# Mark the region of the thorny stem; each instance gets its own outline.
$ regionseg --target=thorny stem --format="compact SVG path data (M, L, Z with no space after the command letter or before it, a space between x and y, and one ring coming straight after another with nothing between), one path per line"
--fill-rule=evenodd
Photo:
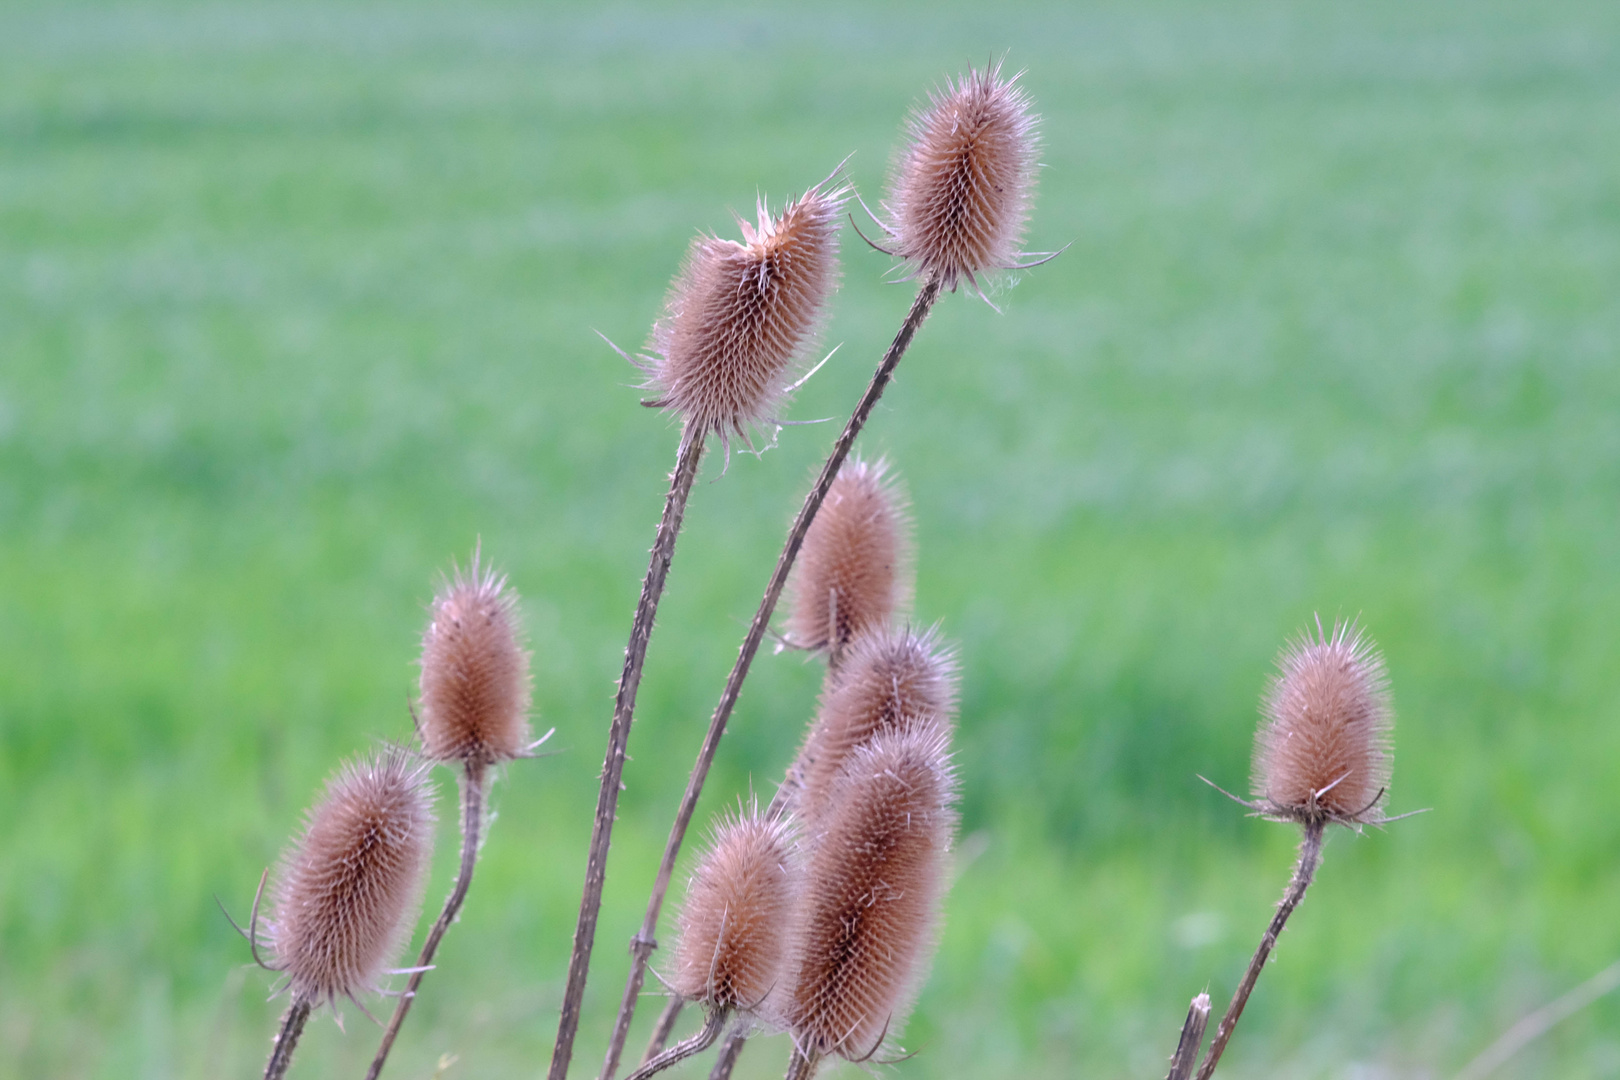
M746 1026L740 1024L726 1037L710 1075L710 1080L729 1080L735 1065L747 1041L748 1033Z
M811 1052L807 1054L795 1045L784 1080L811 1080L823 1057L818 1053Z
M685 1004L685 1000L678 994L672 993L655 1026L641 1060L641 1064L645 1064L662 1051Z
M287 1071L299 1038L311 1011L312 1004L310 1000L295 997L285 1014L281 1028L276 1038L271 1056L266 1066L265 1080L281 1080Z
M1209 1080L1217 1065L1263 968L1288 918L1302 900L1320 862L1325 821L1314 817L1303 824L1304 836L1293 876L1248 968L1221 1020L1196 1080Z
M703 1027L692 1036L642 1064L626 1080L644 1080L706 1049L714 1043L723 1027L729 1012L727 1008L717 1008L710 1013Z
M1193 1071L1196 1066L1211 1009L1209 996L1206 991L1193 998L1166 1080L1190 1080Z
M649 955L656 947L657 922L683 840L725 728L805 536L843 462L903 356L942 291L939 279L933 276L922 285L903 324L876 369L870 383L843 430L793 524L715 710L673 824L642 925L631 941L632 964L600 1079L613 1080L642 987ZM549 1080L564 1080L554 1065Z
M367 1080L378 1079L400 1029L414 1001L416 993L444 935L456 918L468 892L478 856L486 778L484 764L467 761L462 779L462 846L460 868L456 882L424 944L405 991L400 996L374 1059L367 1073Z
M554 1051L548 1075L549 1080L565 1080L576 1035L605 880L605 866L614 821L637 692L658 603L665 584L686 505L704 449L704 430L685 426L625 654L603 770L580 907Z

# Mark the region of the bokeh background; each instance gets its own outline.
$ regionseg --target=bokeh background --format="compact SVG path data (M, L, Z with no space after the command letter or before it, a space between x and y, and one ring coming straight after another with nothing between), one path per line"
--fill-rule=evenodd
M1005 53L1044 115L1043 171L1028 244L1067 252L979 300L949 296L926 327L862 441L902 473L916 508L917 616L961 645L963 842L942 945L896 1076L1161 1076L1190 995L1228 996L1290 870L1293 831L1248 819L1194 776L1243 789L1258 698L1279 647L1314 618L1360 617L1386 652L1399 716L1392 810L1435 809L1380 833L1333 835L1323 870L1247 1011L1223 1076L1448 1077L1518 1017L1620 958L1620 16L1610 2L870 4L834 1L769 7L398 3L8 4L0 12L0 1076L258 1076L279 1007L214 901L245 914L255 884L339 760L408 733L414 655L436 577L481 540L524 596L540 722L562 754L508 768L476 884L389 1067L397 1077L534 1077L549 1056L617 667L677 432L637 403L636 376L592 332L639 345L690 237L813 184L852 151L849 175L872 202L911 106L942 79ZM712 461L694 498L643 685L576 1075L594 1075L655 861L689 763L789 518L835 430L789 427L767 454ZM820 667L787 653L757 663L708 789L702 816L775 785L814 703ZM850 235L827 342L845 346L792 406L796 419L845 415L910 300L883 258ZM1609 996L1536 1042L1503 1077L1620 1077L1620 995ZM311 1025L293 1075L360 1076L377 1034L354 1009ZM442 838L428 905L447 891L454 855L450 773L440 772ZM780 1037L751 1047L739 1075L781 1075Z

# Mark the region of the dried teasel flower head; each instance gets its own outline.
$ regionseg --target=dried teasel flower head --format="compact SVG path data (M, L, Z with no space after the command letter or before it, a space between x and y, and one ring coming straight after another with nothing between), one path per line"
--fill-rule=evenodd
M922 980L935 943L948 852L955 828L955 783L949 760L947 731L933 725L883 733L853 752L840 773L818 838L805 869L793 974L779 1009L802 1053L820 1055L835 1053L852 1060L868 1060L889 1037L898 1035Z
M1002 79L999 62L947 85L910 119L910 143L898 161L885 205L889 252L911 264L913 276L938 276L943 288L954 291L960 279L980 293L978 275L995 268L1020 268L1018 249L1032 200L1037 163L1036 117L1029 112L1030 101L1015 77Z
M850 191L837 183L836 173L792 202L773 220L760 200L756 227L740 220L744 243L703 235L693 241L684 266L667 296L664 316L655 324L649 346L651 354L642 358L654 396L645 404L672 410L698 430L747 439L750 428L773 421L788 389L788 377L795 360L814 338L827 299L836 285L838 219Z
M272 966L285 972L293 998L321 1005L377 988L377 980L410 933L431 856L434 820L426 764L411 758L402 748L389 747L373 758L346 766L330 781L322 801L309 813L302 835L281 861L272 893L272 916L268 927Z
M466 571L456 568L433 601L420 662L420 732L425 754L436 761L460 760L472 765L488 765L521 756L530 748L528 715L531 693L528 654L519 646L516 596L507 586L505 577L481 565L478 551Z
M1270 816L1298 821L1331 820L1349 824L1375 822L1384 818L1377 804L1388 789L1391 773L1393 716L1384 662L1369 637L1354 623L1336 622L1330 634L1324 632L1318 619L1315 634L1304 633L1284 650L1278 661L1279 670L1263 702L1263 717L1255 740L1252 791L1257 806Z
M717 1008L751 1010L760 1005L776 983L784 963L794 900L791 867L791 827L785 819L768 820L752 806L718 826L690 881L681 915L670 985L681 996Z
M792 772L799 788L793 804L800 819L811 824L821 819L841 770L855 749L883 732L915 727L937 727L949 733L956 707L958 674L955 658L932 629L921 633L906 627L871 630L853 641L841 666L829 675L816 716Z
M909 597L908 525L902 494L888 477L885 461L869 464L856 458L843 464L807 534L789 584L792 603L787 623L788 637L796 647L826 651L836 664L850 640L866 631L883 627Z

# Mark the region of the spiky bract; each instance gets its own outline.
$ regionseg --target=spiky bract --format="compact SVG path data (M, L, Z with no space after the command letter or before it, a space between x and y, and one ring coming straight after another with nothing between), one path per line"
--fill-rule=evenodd
M928 106L913 115L909 125L911 142L899 160L885 206L889 216L884 224L894 253L912 264L914 275L936 275L948 291L964 279L977 290L977 276L987 270L1016 266L1019 246L1033 196L1036 167L1036 117L1029 112L1030 100L1014 78L1001 79L999 63L974 72L931 95Z
M420 678L421 734L425 755L436 760L461 760L473 765L487 765L521 756L528 748L530 732L528 717L531 693L528 655L519 644L515 593L507 588L505 577L480 566L477 553L467 571L456 570L434 600L429 624L424 634Z
M746 438L748 429L776 418L794 360L815 336L825 302L837 283L837 220L849 192L842 187L824 191L825 182L789 204L773 221L760 201L757 227L741 221L744 243L704 235L694 239L682 271L667 296L665 314L654 326L647 365L653 407L667 407L700 430Z
M1369 637L1353 623L1336 623L1328 635L1318 622L1314 636L1308 632L1291 643L1278 658L1279 675L1273 679L1263 703L1263 718L1256 735L1251 793L1261 806L1275 816L1303 821L1314 817L1351 823L1375 821L1383 817L1376 804L1389 787L1392 766L1391 739L1393 717L1384 662Z
M945 884L945 859L955 830L955 785L949 762L947 731L938 725L882 733L853 752L840 773L805 870L803 912L794 959L795 974L784 996L782 1013L801 1051L823 1055L834 1053L853 1059L869 1058L887 1037L899 1034L935 943L939 904Z
M294 998L322 1005L375 987L384 967L408 937L430 861L434 821L426 766L393 746L371 759L347 765L330 781L323 799L309 814L301 838L282 858L273 889L269 940L276 967L285 971Z
M791 832L786 820L768 820L754 808L720 824L691 878L679 921L679 936L669 985L682 996L718 1008L750 1010L758 1006L772 989L785 962L793 905L793 881L790 862Z
M907 523L902 495L886 475L885 462L869 464L856 458L845 463L828 490L827 496L807 533L789 584L792 600L787 626L792 644L806 649L825 650L836 659L856 635L883 627L905 602L910 589L907 577Z

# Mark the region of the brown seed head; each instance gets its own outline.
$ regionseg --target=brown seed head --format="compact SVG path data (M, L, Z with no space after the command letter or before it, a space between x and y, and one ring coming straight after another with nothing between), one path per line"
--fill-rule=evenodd
M813 826L822 817L839 774L854 750L881 733L918 726L939 728L948 733L955 716L958 674L954 658L932 630L919 634L908 628L869 631L853 641L842 665L828 676L816 717L792 771L800 787L794 803L797 817Z
M907 599L907 523L902 495L885 475L886 463L869 464L853 458L841 468L807 534L790 582L792 604L787 623L789 637L799 647L826 651L836 659L852 639L868 630L881 628Z
M1376 821L1383 817L1376 804L1389 787L1392 760L1391 737L1393 718L1384 663L1370 639L1354 624L1335 623L1331 636L1324 634L1318 621L1315 635L1303 634L1286 648L1277 662L1281 673L1273 680L1263 703L1263 716L1255 742L1252 784L1253 797L1276 816L1293 820L1320 818L1350 823Z
M276 966L286 971L294 999L321 1004L374 988L383 968L408 937L430 860L434 820L426 768L398 748L389 748L373 759L348 765L329 783L324 797L308 816L302 837L284 856L276 874L269 938Z
M671 409L701 430L747 438L747 428L773 419L787 390L788 375L794 360L814 337L825 302L836 284L838 218L848 193L846 188L823 191L826 181L789 205L778 219L770 219L761 201L756 228L741 221L744 243L701 236L693 241L684 267L667 297L664 317L654 326L646 364L654 397L646 404Z
M868 1058L887 1037L899 1034L935 944L939 907L945 885L945 860L955 828L954 784L945 729L936 726L883 733L855 751L842 770L804 875L803 913L794 958L796 967L781 1010L801 1050L856 1059Z
M681 996L719 1008L750 1010L760 1005L777 981L784 962L794 899L790 869L790 829L784 820L768 821L754 808L720 825L690 881L681 915L670 985Z
M978 290L977 275L989 269L1014 267L1032 199L1036 168L1036 118L1029 111L1030 102L1015 77L1002 80L999 63L947 85L944 92L931 94L928 107L914 114L909 124L911 141L897 167L885 207L890 216L885 225L895 254L911 263L915 275L938 275L945 289L954 289L961 278Z
M517 758L528 749L530 731L527 717L531 693L528 654L518 645L516 595L506 587L506 578L480 566L477 553L465 574L458 568L433 601L430 621L423 638L420 685L421 733L425 755L436 760L461 760L479 766Z

